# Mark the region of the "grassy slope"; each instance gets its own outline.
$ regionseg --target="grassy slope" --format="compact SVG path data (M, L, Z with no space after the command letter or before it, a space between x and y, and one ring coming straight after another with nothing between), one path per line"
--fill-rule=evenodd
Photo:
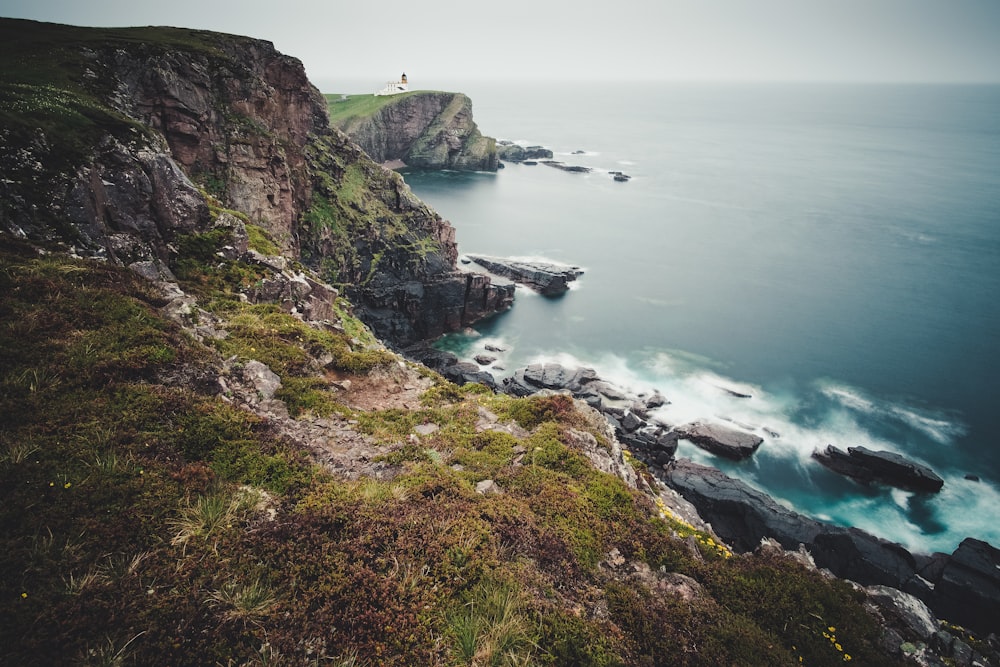
M231 336L207 348L156 314L161 303L144 282L113 266L38 255L21 243L0 238L0 489L0 638L7 664L96 663L118 655L127 664L271 664L282 655L292 665L330 656L377 664L465 664L509 652L509 664L788 664L802 654L809 664L840 664L846 651L862 664L885 661L872 652L876 629L846 584L829 582L782 559L730 557L701 539L696 553L674 534L685 527L658 517L652 502L599 471L575 448L571 430L593 430L566 397L514 399L438 381L415 410L353 411L338 405L308 361L313 355L331 353L347 378L388 360L350 351L347 340L310 328L272 307L239 305L230 292L248 277L244 266L202 262L224 238L204 235L184 242L177 268L202 304L222 318ZM217 373L223 355L266 360L282 377L293 414L345 414L380 442L387 460L404 468L393 482L340 480L312 464L265 421L193 388L194 378ZM692 602L608 572L599 565L613 547L631 562L689 575L708 592ZM483 407L532 431L525 440L473 428ZM472 485L485 477L497 480L503 495L476 495ZM414 426L431 421L442 429L410 443ZM841 651L822 634L834 626Z
M421 94L426 91L411 91L403 94L388 96L377 96L369 94L361 94L344 96L340 94L325 94L328 105L331 121L334 125L340 126L355 118L370 116L382 108L397 100Z

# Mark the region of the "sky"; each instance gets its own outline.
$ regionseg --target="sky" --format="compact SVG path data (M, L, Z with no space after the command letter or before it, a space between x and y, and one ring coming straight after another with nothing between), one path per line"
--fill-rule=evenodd
M1000 82L1000 0L573 0L375 0L323 0L242 0L236 3L217 0L0 0L0 16L91 26L171 25L248 35L272 41L279 50L302 60L310 79L323 90L345 92L347 84L366 85L373 90L405 71L413 88L447 88L449 83L475 80L602 81L624 80L677 81L805 81Z

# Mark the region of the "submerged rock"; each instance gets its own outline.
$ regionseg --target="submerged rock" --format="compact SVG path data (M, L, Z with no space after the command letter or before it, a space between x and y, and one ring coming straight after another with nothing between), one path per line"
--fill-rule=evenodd
M522 261L496 257L477 255L469 255L469 259L491 272L532 288L542 294L548 296L561 294L568 290L568 283L574 280L584 272L579 267L547 262Z
M541 164L572 173L588 173L592 171L592 168L583 166L573 165L567 165L561 162L550 160L542 160Z

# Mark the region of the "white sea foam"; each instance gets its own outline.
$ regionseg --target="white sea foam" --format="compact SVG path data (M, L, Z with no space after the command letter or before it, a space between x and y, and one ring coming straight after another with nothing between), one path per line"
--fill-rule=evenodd
M904 490L900 489L891 489L890 494L893 500L899 508L908 509L910 494Z
M657 307L676 307L684 304L685 300L680 298L672 299L662 299L636 295L632 298L645 304Z
M940 444L950 444L967 430L964 424L956 420L946 418L940 414L916 408L902 403L884 400L876 401L866 396L858 389L826 381L820 383L820 392L848 408L865 414L883 418L891 418L923 433Z
M803 424L798 414L806 397L795 391L772 392L710 369L711 361L673 350L651 352L643 363L633 363L611 352L586 361L568 352L535 355L530 362L556 362L568 368L592 367L605 379L632 393L660 391L672 402L651 412L651 418L675 425L706 418L723 419L758 434L765 440L755 457L738 463L722 460L683 439L676 455L719 468L768 494L783 505L824 521L857 527L920 552L951 551L968 534L995 543L1000 542L1000 523L984 529L983 516L990 516L1000 504L1000 490L989 481L971 482L955 471L936 470L946 481L940 494L924 495L891 488L874 494L848 494L834 498L818 496L813 476L830 475L811 456L813 451L834 443L840 446L862 443L874 449L900 452L898 446L870 432L858 419L862 416L901 419L905 418L908 423L928 419L927 415L891 403L892 409L852 388L827 382L818 384L824 396L834 400L834 407ZM798 479L788 479L784 492L761 482L780 461L791 462ZM720 390L719 386L750 394L751 398L738 398ZM938 429L953 423L939 419Z

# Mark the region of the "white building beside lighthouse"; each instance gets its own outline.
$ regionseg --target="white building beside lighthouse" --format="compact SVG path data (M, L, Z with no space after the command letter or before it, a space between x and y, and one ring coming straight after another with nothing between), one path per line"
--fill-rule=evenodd
M382 96L393 95L408 92L408 87L407 76L404 72L398 81L389 81L384 88L374 93L377 96Z

